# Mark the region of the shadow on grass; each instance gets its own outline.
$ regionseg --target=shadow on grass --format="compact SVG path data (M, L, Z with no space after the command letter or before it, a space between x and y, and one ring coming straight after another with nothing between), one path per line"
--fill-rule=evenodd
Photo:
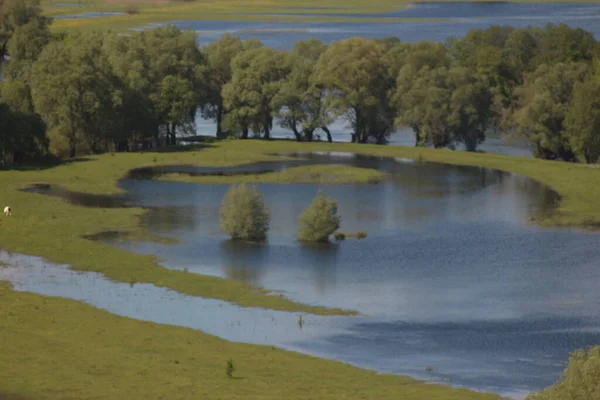
M29 400L29 398L21 395L13 394L8 393L0 392L0 400Z
M77 158L63 160L56 158L49 158L29 163L12 165L8 167L0 169L4 171L19 171L24 172L45 170L57 167L59 166L72 164L90 161L94 160L89 157L75 157ZM2 400L1 396L0 400Z
M204 143L196 143L188 145L174 145L158 148L153 148L142 150L139 152L148 153L172 153L187 152L191 152L205 149L214 147L213 143L206 142Z

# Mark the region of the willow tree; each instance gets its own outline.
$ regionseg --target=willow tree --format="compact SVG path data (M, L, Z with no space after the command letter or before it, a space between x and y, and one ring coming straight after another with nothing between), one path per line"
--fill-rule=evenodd
M349 124L352 129L352 142L366 143L370 135L369 123L372 118L378 114L387 101L387 61L384 56L386 48L382 43L357 37L339 41L333 42L321 56L315 67L315 73L314 82L326 88L328 92L326 103L327 108L333 115L343 117Z

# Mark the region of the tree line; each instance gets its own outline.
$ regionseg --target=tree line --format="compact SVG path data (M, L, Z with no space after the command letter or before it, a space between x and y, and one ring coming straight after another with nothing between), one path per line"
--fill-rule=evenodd
M343 118L351 131L351 142L384 144L398 127L410 127L415 133L415 145L454 148L460 145L473 152L485 139L487 133L494 130L526 138L538 158L596 163L600 155L600 46L591 33L563 25L517 29L507 26L493 26L484 30L471 30L462 38L449 37L445 43L428 42L404 43L395 38L369 40L357 37L325 44L316 39L298 42L288 52L271 49L258 42L227 35L200 49L194 34L170 26L125 34L106 32L50 34L50 20L41 15L38 0L0 0L0 66L3 79L0 85L0 162L5 166L49 155L72 157L96 152L136 150L140 146L175 145L178 136L194 134L196 113L215 121L217 137L270 138L274 123L290 131L298 141L313 141L319 134L332 141L329 127L336 118Z

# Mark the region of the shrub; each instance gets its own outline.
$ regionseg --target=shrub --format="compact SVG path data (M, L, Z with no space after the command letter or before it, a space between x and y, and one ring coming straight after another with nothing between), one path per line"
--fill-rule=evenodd
M339 228L341 219L337 214L337 201L326 197L320 190L306 210L300 215L299 220L300 224L298 232L298 238L303 241L320 242L324 242L328 241L330 235Z
M226 368L226 374L228 378L232 378L233 374L233 373L235 370L232 359L230 359L227 361Z
M336 232L334 235L334 238L339 241L345 240L346 236L345 234L340 232Z
M356 238L359 239L363 239L367 237L367 233L363 231L360 231L356 233Z
M235 240L243 240L260 241L265 239L269 226L269 213L263 199L258 190L254 187L249 187L245 184L232 186L226 194L223 200L220 211L220 225L222 230Z
M579 350L571 354L569 358L569 363L560 380L549 388L541 392L529 395L526 399L529 400L588 400L600 398L600 387L599 383L600 373L600 345L590 349L588 353L583 350Z
M131 15L134 14L139 14L139 9L136 5L132 4L130 4L126 6L125 11L126 13Z

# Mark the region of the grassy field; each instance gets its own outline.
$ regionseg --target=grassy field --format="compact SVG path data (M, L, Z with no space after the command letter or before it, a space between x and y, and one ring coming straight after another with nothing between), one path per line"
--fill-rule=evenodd
M378 374L339 363L301 355L269 347L232 343L189 329L143 322L116 316L75 301L12 291L0 281L0 341L2 348L0 356L0 400L110 399L227 400L278 400L282 399L297 400L313 399L334 400L354 399L393 400L499 400L497 396L424 383L400 376ZM231 380L225 373L226 362L230 357L236 369Z

